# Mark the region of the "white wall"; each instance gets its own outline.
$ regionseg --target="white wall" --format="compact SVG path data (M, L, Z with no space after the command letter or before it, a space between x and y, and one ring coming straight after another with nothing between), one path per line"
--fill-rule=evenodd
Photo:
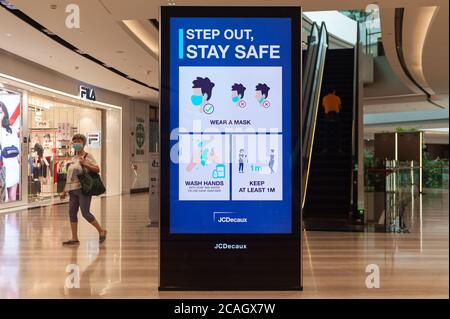
M131 176L132 172L131 167L131 149L130 145L131 127L131 110L132 108L130 104L128 107L122 109L122 134L121 138L122 144L122 194L130 194Z
M78 132L82 134L86 135L87 132L93 132L98 131L103 133L101 125L102 123L101 112L100 110L85 108L77 108L79 119L78 117L79 122L73 124L78 126ZM96 149L87 147L86 150L87 152L92 154L96 160L99 166L101 167L105 159L102 159L101 149ZM107 145L102 145L103 148Z
M29 82L50 88L70 94L74 95L78 95L79 86L82 84L89 84L82 81L68 77L62 74L20 57L0 49L0 73L6 74ZM129 103L129 98L124 95L99 88L95 88L96 96L97 100L106 103L122 107L127 107Z
M120 119L121 113L119 110L112 110L105 113L106 118L104 132L106 132L106 136L103 140L106 147L104 154L106 158L105 172L102 176L106 182L107 194L112 195L121 194L123 190L123 184L120 188L121 175L118 173L121 169L121 164L120 160L121 156L121 140L122 130L117 128L122 128L121 117ZM122 161L124 160L122 156Z

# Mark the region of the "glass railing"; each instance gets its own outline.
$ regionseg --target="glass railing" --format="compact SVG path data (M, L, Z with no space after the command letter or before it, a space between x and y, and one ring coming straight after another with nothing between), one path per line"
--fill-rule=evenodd
M358 22L359 26L359 39L365 54L369 54L373 56L380 56L384 55L384 51L382 41L382 36L379 9L377 5L370 5L364 10L343 10L339 12L354 20Z
M377 230L387 232L408 232L412 225L411 220L411 213L414 208L414 203L420 193L419 191L420 167L417 162L404 161L385 161L384 165L378 165L375 167L369 167L365 169L365 197L367 222L368 226Z
M424 188L433 189L449 189L449 164L448 160L427 160L424 162L423 175L423 182Z

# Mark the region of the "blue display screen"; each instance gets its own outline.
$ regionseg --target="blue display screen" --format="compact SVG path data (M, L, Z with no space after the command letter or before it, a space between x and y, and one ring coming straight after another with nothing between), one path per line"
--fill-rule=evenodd
M291 113L291 20L287 18L172 18L170 20L170 125L171 129L170 198L170 233L175 234L276 234L287 234L292 232L292 198Z

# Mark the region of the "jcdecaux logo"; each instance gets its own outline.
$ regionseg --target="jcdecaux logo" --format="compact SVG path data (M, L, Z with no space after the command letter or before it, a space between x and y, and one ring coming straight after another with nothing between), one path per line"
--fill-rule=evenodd
M247 244L236 244L220 243L216 243L214 247L215 250L246 250L247 248Z
M235 223L240 224L244 224L249 222L248 217L246 217L243 213L231 212L214 212L213 214L214 222L217 223L225 224L229 223L231 224Z
M220 217L218 220L219 223L247 223L247 218L240 218L224 217Z

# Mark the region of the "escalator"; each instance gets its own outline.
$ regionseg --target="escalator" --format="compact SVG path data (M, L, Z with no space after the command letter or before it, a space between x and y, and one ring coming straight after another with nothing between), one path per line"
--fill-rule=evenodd
M356 48L342 49L328 49L328 36L326 28L323 23L320 28L313 26L308 42L308 49L304 58L302 119L303 127L303 202L303 217L305 229L310 230L353 231L362 230L362 226L354 222L356 197L355 170L353 170L357 152L356 147L357 142L355 125L356 93L356 76L357 55ZM342 108L340 114L340 129L333 123L326 123L321 99L331 90L335 90L342 102ZM339 139L341 147L338 146Z
M302 207L304 207L307 193L309 176L314 140L320 94L320 90L328 42L328 36L325 24L323 22L320 27L314 22L311 26L310 36L308 36L307 49L303 54L303 69L302 84L302 192Z

